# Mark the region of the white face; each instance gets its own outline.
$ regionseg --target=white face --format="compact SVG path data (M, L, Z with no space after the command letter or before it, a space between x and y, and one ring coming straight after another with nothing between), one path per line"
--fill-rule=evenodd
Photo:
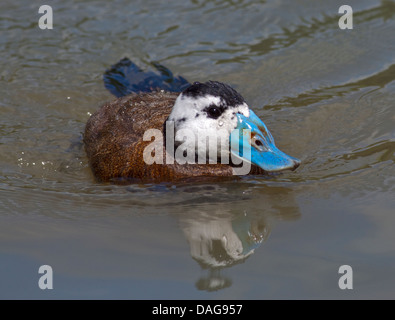
M228 106L222 98L208 94L196 97L180 94L176 100L170 115L167 121L174 121L176 144L182 142L184 134L187 130L194 133L195 137L195 141L191 141L190 139L186 139L187 144L189 140L190 148L195 148L195 154L201 159L209 159L215 162L223 156L229 157L229 137L231 133L237 126L237 119L236 114L240 113L249 118L250 113L247 103L242 103L235 106Z

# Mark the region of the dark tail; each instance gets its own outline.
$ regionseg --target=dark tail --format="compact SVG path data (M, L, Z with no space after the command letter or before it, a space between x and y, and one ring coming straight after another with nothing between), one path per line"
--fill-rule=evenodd
M128 58L124 58L104 73L103 78L105 87L113 94L118 97L122 97L134 92L150 92L156 90L164 90L174 92L180 92L187 88L190 84L186 79L180 76L175 77L171 71L158 63L153 63L153 65L160 74L151 71L145 72L142 70Z

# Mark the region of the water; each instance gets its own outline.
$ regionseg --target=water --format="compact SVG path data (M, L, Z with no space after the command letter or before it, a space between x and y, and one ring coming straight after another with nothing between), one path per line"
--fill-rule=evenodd
M54 12L54 30L40 30L38 24L40 3L22 0L6 1L0 3L0 202L0 298L47 298L198 299L216 299L393 298L395 293L394 177L395 127L394 101L395 97L395 1L348 1L354 10L353 30L340 30L338 25L340 1L189 1L166 4L159 1L48 1ZM152 61L158 61L190 81L218 80L234 85L268 126L281 150L302 160L301 168L269 178L251 177L236 181L120 186L97 183L91 173L81 142L81 133L90 114L113 97L103 88L102 73L125 55L144 68ZM54 276L54 290L41 290L38 286L40 265L51 265ZM340 265L350 265L353 270L353 290L341 290L338 285Z

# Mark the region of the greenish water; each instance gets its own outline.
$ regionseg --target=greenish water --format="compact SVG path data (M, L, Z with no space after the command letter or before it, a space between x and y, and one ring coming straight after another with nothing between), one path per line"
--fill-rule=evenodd
M0 2L0 217L0 298L149 299L301 299L310 298L337 299L395 298L394 172L395 146L395 1L348 1L354 12L352 30L340 30L338 25L340 1L174 1L168 4L158 1L47 1L53 8L53 30L41 30L38 26L40 2L17 0ZM144 68L149 62L158 61L190 81L219 80L233 85L268 126L281 150L302 160L301 168L271 178L253 177L220 183L179 183L171 185L146 185L116 186L96 183L79 140L87 119L100 105L114 98L103 88L102 73L125 55ZM54 290L41 290L38 286L40 265L51 265L54 276ZM341 290L338 285L340 265L350 265L353 270L353 290Z

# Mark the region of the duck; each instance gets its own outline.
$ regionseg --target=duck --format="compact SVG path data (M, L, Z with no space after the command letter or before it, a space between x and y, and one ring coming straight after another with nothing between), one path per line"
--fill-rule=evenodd
M201 177L230 177L246 175L264 175L285 170L295 170L300 164L300 160L286 154L277 148L272 135L264 123L249 106L241 94L228 84L217 81L196 82L190 83L182 76L174 77L170 70L159 64L153 64L159 73L145 72L126 57L104 73L105 87L118 98L104 104L88 118L83 135L83 141L89 164L96 179L101 182L111 182L120 183L137 181L150 182L169 182Z

